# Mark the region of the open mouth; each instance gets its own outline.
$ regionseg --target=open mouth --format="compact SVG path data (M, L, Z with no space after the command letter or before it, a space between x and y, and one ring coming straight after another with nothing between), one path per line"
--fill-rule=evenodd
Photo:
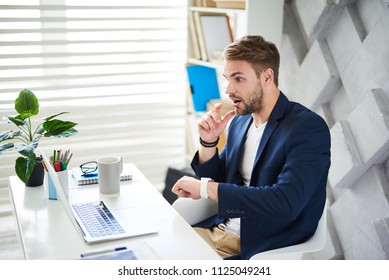
M232 105L236 107L239 107L240 103L241 105L241 100L239 99L231 99L232 101Z

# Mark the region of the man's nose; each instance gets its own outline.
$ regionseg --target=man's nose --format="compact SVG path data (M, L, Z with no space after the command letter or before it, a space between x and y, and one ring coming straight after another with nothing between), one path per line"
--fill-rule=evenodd
M232 84L231 82L228 82L225 92L227 94L235 93L235 89Z

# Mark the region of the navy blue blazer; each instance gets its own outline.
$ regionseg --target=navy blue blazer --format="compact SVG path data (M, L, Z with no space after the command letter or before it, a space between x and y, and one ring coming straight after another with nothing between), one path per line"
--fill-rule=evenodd
M212 227L224 221L228 218L241 218L241 254L233 258L248 259L256 253L303 242L313 235L324 208L326 197L326 188L328 173L330 165L330 135L328 126L322 118L300 104L289 101L282 92L270 116L257 151L249 187L243 187L243 181L239 171L239 166L247 132L252 122L252 114L234 117L229 127L227 142L221 153L216 155L206 163L199 165L197 152L191 164L198 177L209 177L219 182L218 195L218 214L198 224L197 226Z

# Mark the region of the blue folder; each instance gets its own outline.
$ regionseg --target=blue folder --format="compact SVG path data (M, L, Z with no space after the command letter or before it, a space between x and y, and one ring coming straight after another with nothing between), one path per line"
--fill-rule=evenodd
M195 111L200 112L206 111L206 103L212 99L220 99L220 95L217 78L216 71L214 68L204 66L196 65L191 65L186 67L191 90L194 107Z

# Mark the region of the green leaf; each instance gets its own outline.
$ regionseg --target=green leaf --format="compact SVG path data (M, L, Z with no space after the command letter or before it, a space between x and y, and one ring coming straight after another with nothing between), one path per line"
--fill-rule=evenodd
M56 135L56 137L60 138L69 137L78 133L78 131L76 129L72 128L69 129L64 132L60 134Z
M9 143L5 144L1 146L0 147L0 154L5 151L12 150L14 148L14 144L12 143Z
M62 113L55 114L45 118L44 120L47 121L49 121L60 115L66 114L70 112L60 112Z
M22 120L22 117L19 115L15 117L9 116L8 119L9 121L14 123L17 126L22 126L26 124L26 122L23 118Z
M78 124L73 122L68 121L56 120L57 119L53 120L47 121L43 124L43 126L46 131L47 132L43 135L46 137L54 136L58 136L72 128L76 125Z
M15 109L20 115L21 119L25 119L32 116L37 115L39 112L39 104L38 100L34 94L29 90L25 89L20 92L18 97L15 101Z
M17 131L9 130L7 131L3 131L5 132L0 133L0 142L1 142L12 139L20 135L21 135L21 131Z
M18 177L26 184L33 171L35 164L36 158L35 155L33 159L29 158L21 157L19 157L16 159L15 166L15 171Z
M35 133L36 134L42 135L45 131L46 130L42 127L44 126L40 126L36 128Z
M35 158L36 157L34 152L38 145L38 141L37 140L33 140L26 145L27 144L20 144L15 146L16 150L22 155L26 157L33 158Z

